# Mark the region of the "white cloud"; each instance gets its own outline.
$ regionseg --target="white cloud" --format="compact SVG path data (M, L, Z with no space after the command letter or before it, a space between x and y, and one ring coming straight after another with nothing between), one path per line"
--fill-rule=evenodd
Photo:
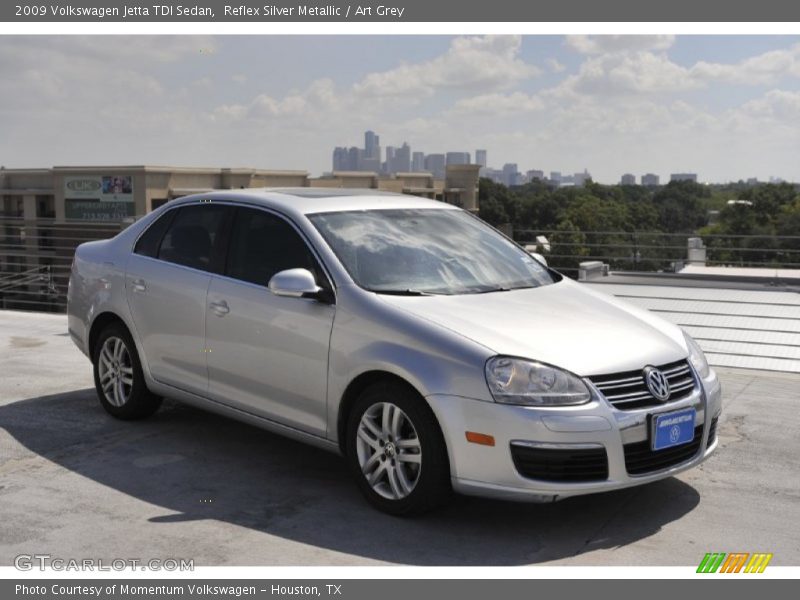
M700 61L689 67L684 67L671 60L665 51L672 42L671 36L571 36L568 43L588 56L580 68L578 74L564 81L561 87L562 92L613 94L636 93L672 93L701 88L720 83L735 85L773 85L787 77L800 77L800 43L789 48L766 52L735 63L724 63Z
M642 51L606 54L587 58L580 67L577 74L566 79L550 93L563 96L572 93L609 95L618 94L633 94L672 93L694 88L700 85L697 81L693 80L688 70L672 62L665 54Z
M213 87L213 80L209 77L202 77L195 80L191 83L192 86L199 89L209 89Z
M521 114L543 110L545 106L544 100L534 94L530 95L520 92L506 94L500 93L488 94L465 98L457 101L452 110L452 114L465 116L470 115L497 116Z
M486 36L482 37L463 37L454 39L446 53L427 61L413 64L403 64L393 69L369 74L354 86L354 92L364 96L429 96L439 89L503 89L540 74L540 69L520 59L521 40L520 36Z
M97 36L5 36L0 39L0 68L16 64L23 67L29 64L41 64L55 61L59 66L72 64L78 69L91 65L100 66L110 66L123 64L128 67L142 66L151 63L176 63L189 57L215 53L217 46L216 38L208 36Z
M309 117L314 114L325 115L342 107L342 102L337 95L333 81L327 78L314 81L303 91L290 93L281 98L276 98L267 94L259 94L248 104L235 104L223 105L214 109L214 114L218 117L238 120L247 118L258 119L268 119L278 117Z
M742 108L745 115L755 118L778 120L784 123L790 123L794 125L793 129L797 129L800 122L800 92L772 89L759 98L750 101L744 104Z
M748 85L768 85L776 83L786 76L800 77L800 43L788 49L770 51L744 60L737 63L712 63L700 61L691 68L691 76L704 82L719 82Z
M595 54L621 52L653 50L662 51L671 47L675 39L675 35L571 35L566 38L567 45L576 51L583 54Z
M522 39L518 36L455 37L445 53L424 62L406 64L385 71L370 73L348 88L336 88L331 80L319 80L312 83L308 89L281 97L261 93L248 103L223 105L214 110L217 117L232 119L286 117L310 117L324 113L330 118L332 112L343 114L348 110L363 112L378 109L384 111L401 108L444 89L462 93L472 90L504 89L540 73L538 67L526 63L519 58ZM455 109L460 112L508 112L517 104L517 110L529 111L540 108L541 100L519 93L508 96L497 94L484 94L459 102ZM380 97L379 105L371 101L371 97Z
M561 63L555 58L548 58L545 63L550 71L554 73L560 73L566 70L566 66Z
M191 36L52 36L44 38L37 36L0 36L0 75L4 89L2 109L16 108L24 111L67 110L70 106L88 114L109 105L141 107L164 95L165 89L154 73L157 66L181 61L200 55L200 49L217 47L214 38Z

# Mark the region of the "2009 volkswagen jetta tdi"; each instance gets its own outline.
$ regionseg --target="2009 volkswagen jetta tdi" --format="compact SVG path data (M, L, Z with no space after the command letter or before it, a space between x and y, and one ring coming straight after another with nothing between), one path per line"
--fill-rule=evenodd
M287 189L209 193L171 201L109 240L81 244L76 253L69 286L69 331L77 346L92 360L99 402L116 418L131 419L152 415L164 396L209 409L344 454L360 489L372 504L389 513L409 515L445 501L451 491L504 498L543 501L637 485L670 476L701 463L716 448L715 429L721 406L719 383L697 344L678 327L563 277L469 213L444 203L409 196L338 190Z

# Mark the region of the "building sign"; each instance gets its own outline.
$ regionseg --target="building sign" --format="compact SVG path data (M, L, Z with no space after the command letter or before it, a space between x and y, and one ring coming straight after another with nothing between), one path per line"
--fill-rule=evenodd
M116 221L135 215L132 175L87 175L85 176L69 176L64 178L65 216L69 219Z
M134 203L132 175L111 175L105 176L88 175L86 176L69 176L64 178L64 199L89 199L102 202L127 202Z
M97 199L78 200L72 199L65 199L65 215L67 219L75 219L105 221L119 221L127 217L134 216L135 212L133 202L125 202L101 201Z

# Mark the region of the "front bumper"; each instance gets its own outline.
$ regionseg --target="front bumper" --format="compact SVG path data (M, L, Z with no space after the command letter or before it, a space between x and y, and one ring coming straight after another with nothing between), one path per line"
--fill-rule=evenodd
M697 384L693 393L681 400L650 408L624 411L613 407L591 383L587 381L594 395L590 402L580 406L551 408L512 406L447 395L430 395L428 400L442 426L450 457L452 483L455 490L465 494L516 500L546 502L573 496L614 490L643 484L669 477L698 465L709 457L717 447L717 438L708 443L710 425L721 413L721 388L713 369L704 381L695 376ZM683 462L639 475L629 475L626 465L624 446L648 440L650 416L690 407L696 410L695 424L702 436L696 453ZM513 463L511 452L511 443L538 447L572 449L603 446L608 460L608 475L602 480L572 482L540 480L522 476ZM477 445L466 440L466 431L483 433L495 437L495 446Z

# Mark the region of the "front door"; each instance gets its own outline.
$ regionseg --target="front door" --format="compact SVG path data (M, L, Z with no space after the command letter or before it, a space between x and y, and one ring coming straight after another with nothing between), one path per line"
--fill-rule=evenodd
M335 307L312 299L279 297L270 292L267 286L274 273L291 268L306 268L313 272L319 286L329 287L330 283L305 241L294 227L280 216L258 209L238 208L231 231L227 262L224 275L212 277L207 296L206 339L210 398L214 400L320 436L326 435L326 413L328 352Z

